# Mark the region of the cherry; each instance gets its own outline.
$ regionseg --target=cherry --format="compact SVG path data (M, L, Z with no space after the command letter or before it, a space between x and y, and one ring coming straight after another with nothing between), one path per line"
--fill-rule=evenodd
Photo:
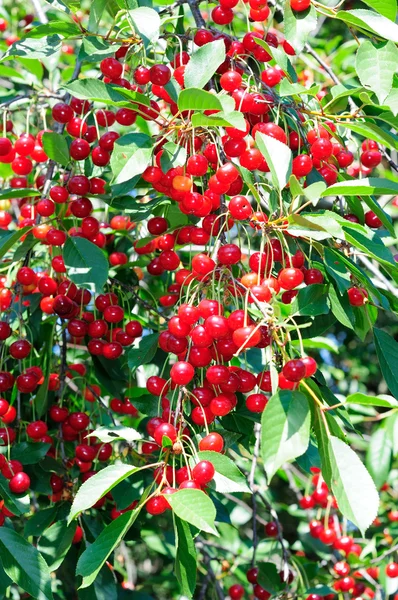
M261 78L264 83L270 87L273 87L280 83L281 80L283 76L282 72L278 69L274 67L269 67L261 73ZM269 11L268 7L266 7L268 9L268 13Z
M320 533L319 538L325 545L329 545L333 544L337 537L335 530L330 528L325 528L327 529L323 529Z
M29 424L26 429L26 432L29 437L36 440L41 438L46 435L48 429L46 423L42 421L36 421Z
M229 70L222 74L220 80L220 84L222 88L228 92L232 92L240 87L242 82L242 77L237 71Z
M310 495L305 495L299 500L299 504L302 509L307 510L314 508L315 504L315 502L312 496Z
M29 354L31 350L31 344L27 340L24 339L13 342L9 348L9 352L12 357L19 360L26 358Z
M265 530L265 534L269 537L277 537L279 532L278 525L276 522L271 521L266 524L264 528Z
M229 397L227 395L221 394L211 400L210 405L210 409L213 415L218 416L224 416L230 413L233 408L232 404Z
M382 222L373 211L369 211L365 213L365 222L369 227L374 228L376 229L381 227L382 226Z
M16 473L10 480L9 485L10 491L15 494L21 494L25 492L29 489L30 485L30 479L27 474L23 472Z
M222 452L224 445L224 439L220 434L216 432L212 432L202 439L200 440L199 445L199 451L207 451Z
M240 600L244 597L245 590L243 586L239 584L234 584L229 588L228 593L231 599L232 600Z
M233 333L232 338L237 347L241 349L241 350L257 346L261 339L261 331L253 325L249 325L236 329Z
M313 167L313 163L311 157L305 154L301 154L294 158L292 164L292 173L298 178L307 176L311 171Z
M311 152L313 157L319 160L323 160L327 159L332 155L333 151L333 146L330 140L324 138L320 138L314 142L311 146Z
M177 432L175 428L172 424L168 423L161 423L155 430L153 436L156 442L159 446L163 446L163 437L166 437L170 439L172 443L176 442L177 438Z
M252 394L247 397L246 401L246 405L247 409L251 412L255 412L262 413L268 401L268 399L265 395L261 394Z
M211 16L214 22L219 25L225 25L231 23L233 20L234 14L231 8L224 8L220 5L215 7L212 11Z
M72 108L68 105L64 103L58 103L53 106L52 111L52 116L55 121L59 123L65 124L69 122L73 117L73 112Z
M165 86L169 82L171 78L171 72L168 66L163 64L156 64L150 68L150 81L154 84L161 86Z
M146 67L142 65L139 65L135 70L133 75L136 82L141 85L145 85L149 83L150 81L150 70Z
M304 362L300 359L292 359L287 362L284 366L282 371L285 378L289 381L294 382L298 382L306 376L306 366Z
M71 158L78 161L85 160L90 154L91 149L89 143L85 140L81 138L77 138L72 141L69 149Z
M193 480L201 486L205 485L211 481L214 477L215 473L215 469L213 465L210 461L205 460L201 461L193 468L192 473Z
M88 427L90 420L88 415L82 412L74 412L69 415L68 422L73 429L78 432L82 431Z
M263 588L258 584L256 584L253 589L254 595L256 599L261 600L267 600L269 599L271 595L268 591Z
M385 570L387 577L394 578L398 577L398 563L392 562L393 563L389 563L386 567Z
M162 217L154 217L150 219L149 218L147 226L150 234L155 235L160 235L165 232L168 228L168 223L166 219Z
M8 155L12 152L13 148L11 141L7 138L3 137L0 137L0 157L4 157Z
M117 79L121 77L123 71L123 67L121 63L117 59L113 58L106 58L101 61L100 65L100 69L103 74L104 75L112 80Z
M166 498L162 495L158 495L151 498L147 501L145 506L147 511L150 515L158 515L164 513L170 506Z
M338 581L339 585L339 588L341 592L348 592L354 587L355 583L355 581L353 577L348 576Z
M382 159L382 155L380 151L375 149L370 149L372 150L367 150L361 154L360 159L363 166L367 168L372 169L376 167L381 163Z
M241 259L241 251L239 247L235 244L225 244L219 248L218 252L217 257L219 263L225 265L232 265L238 263Z
M299 360L304 363L305 367L305 378L311 377L316 373L317 369L317 364L315 360L311 357L303 357Z
M368 292L364 288L356 287L352 287L347 290L348 299L350 304L357 307L365 305L368 300Z
M187 385L194 378L195 370L193 366L187 362L183 361L179 361L173 365L170 371L170 376L173 382L178 385Z
M298 269L294 268L285 268L280 271L278 277L278 282L283 289L288 290L292 290L303 283L304 279L304 275L302 271Z
M246 572L246 577L249 583L255 584L257 583L258 573L258 568L254 567L253 567Z

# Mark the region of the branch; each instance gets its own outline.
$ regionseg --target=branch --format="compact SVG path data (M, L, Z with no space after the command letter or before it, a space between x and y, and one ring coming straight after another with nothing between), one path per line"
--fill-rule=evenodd
M46 14L41 5L40 0L31 0L34 7L36 13L38 17L43 24L47 24L48 23L48 19Z
M255 442L253 452L253 458L251 468L248 479L250 488L252 491L252 507L253 511L252 518L253 543L252 566L256 565L255 564L256 553L258 544L257 525L256 516L257 518L257 501L256 492L254 484L255 472L259 455L260 443L261 426L259 423L255 423L254 428Z

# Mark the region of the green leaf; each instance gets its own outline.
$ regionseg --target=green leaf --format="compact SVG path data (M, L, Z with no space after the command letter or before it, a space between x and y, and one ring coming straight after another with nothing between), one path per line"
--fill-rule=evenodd
M329 448L329 432L328 432L325 414L321 412L318 406L314 402L312 398L309 395L312 418L312 422L316 437L319 454L320 456L322 469L321 470L326 483L330 488L332 475L332 469Z
M91 433L86 435L86 437L93 437L98 438L101 442L106 443L115 441L120 440L125 440L130 443L139 439L143 436L133 428L120 425L116 425L114 426L105 426L99 427Z
M30 38L26 38L17 41L11 45L2 57L1 60L10 57L21 57L31 59L37 58L38 59L43 59L51 57L62 48L62 39L59 35L55 34L53 35L45 36L38 39Z
M391 90L393 82L393 78L398 62L398 50L393 42L389 42L384 46L376 48L372 41L366 40L361 43L356 55L356 66L357 74L363 86L376 94L381 105L384 102Z
M161 21L158 13L154 9L144 6L129 11L128 14L129 21L131 21L135 30L140 36L143 41L145 48L146 48L152 43L156 41L159 37L159 33Z
M13 530L6 527L0 527L0 554L3 567L5 571L12 581L33 597L39 600L52 600L51 582L49 569L44 559L35 547L26 541L17 533Z
M376 34L381 38L398 43L398 26L387 18L373 11L362 9L356 9L348 11L339 11L335 17L350 25Z
M393 396L398 399L398 343L389 334L382 330L377 328L373 328L375 346L378 359L383 376Z
M215 528L214 522L216 515L216 510L212 501L203 491L191 489L184 489L168 495L167 499L175 515L194 526L198 529L214 535L218 536L218 532Z
M186 66L184 77L184 84L186 88L198 88L202 89L212 77L220 65L224 62L226 54L225 49L225 45L223 40L215 40L210 44L206 44L193 53L190 60Z
M241 131L245 131L245 124L243 114L238 111L227 112L221 111L211 115L206 115L202 113L194 113L191 120L194 127L234 127Z
M291 215L288 219L289 224L288 229L289 234L295 237L306 237L317 240L323 240L332 237L337 237L342 238L344 234L340 224L337 220L335 214L329 211L324 211L324 214L297 214Z
M89 35L84 37L80 48L78 57L82 62L97 63L105 58L114 56L115 52L122 44L110 44L105 42L104 40L93 35ZM90 20L93 14L92 8L90 10Z
M368 406L377 406L389 408L393 408L398 407L398 400L397 400L391 396L386 395L372 396L368 395L358 392L348 395L345 402L345 403L358 404Z
M76 574L83 577L82 589L90 586L112 551L116 548L138 516L141 508L137 507L135 510L126 512L119 516L102 530L100 534L91 545L89 545L79 558L76 569Z
M85 79L79 79L67 84L63 84L63 88L68 91L74 96L80 99L87 99L93 102L100 102L108 105L132 108L131 102L135 102L138 104L149 105L149 100L141 93L105 83L98 79L87 78Z
M74 499L68 519L68 524L80 513L92 506L122 480L139 470L139 468L123 463L116 463L106 467L97 473L81 485Z
M40 191L30 188L11 188L0 191L0 200L11 199L15 198L36 197L41 195Z
M344 516L357 526L362 533L369 527L377 515L379 503L379 497L373 481L371 477L356 453L345 442L334 436L330 436L329 441L329 453L331 461L332 473L331 489L337 501L338 507Z
M112 184L120 184L126 182L131 181L138 176L140 176L149 164L152 156L153 144L150 137L141 133L129 133L119 138L115 144L110 163L111 168L114 178ZM132 184L131 189L134 189Z
M101 293L108 278L108 262L102 250L90 241L84 238L76 237L68 237L63 248L63 257L65 264L68 277L77 285L88 289L93 292Z
M198 88L186 88L180 92L178 100L178 107L180 111L191 110L203 111L208 110L223 110L223 106L217 95Z
M230 458L223 454L211 451L202 451L198 452L199 460L207 460L211 462L215 468L216 472L214 479L216 491L222 493L242 492L251 493L244 475Z
M281 580L278 570L275 564L270 562L266 562L264 563L260 563L258 569L259 570L258 577L258 584L273 596L279 594L277 593L284 588L284 584Z
M380 488L387 480L390 470L392 454L392 445L388 435L387 429L383 427L380 427L372 433L366 456L366 466L377 488Z
M275 187L280 191L285 188L291 174L292 166L292 152L288 146L273 138L258 131L255 137L257 146L265 158L271 173L272 180Z
M93 0L90 5L89 18L88 26L88 30L92 32L97 32L99 28L101 18L105 10L109 0ZM85 39L82 43L84 44Z
M328 286L321 284L312 284L300 290L295 300L291 305L292 314L298 314L302 316L315 316L328 313L329 309L327 302L327 294Z
M384 105L388 107L390 109L394 116L398 116L398 90L397 88L393 88L385 100Z
M160 164L161 168L164 173L168 171L173 168L180 166L185 166L187 159L187 152L184 147L173 142L167 142L162 148L162 154L160 160Z
M340 259L340 255L336 252L328 248L325 248L324 255L324 262L326 269L329 274L335 281L337 285L340 292L343 293L347 291L352 285L350 274L344 262Z
M46 508L40 507L35 514L31 517L25 522L24 531L24 537L28 537L32 536L37 537L41 535L45 529L51 525L54 521L58 511L58 505L54 504L53 506Z
M396 18L397 10L397 4L396 0L363 0L364 3L392 21L395 22Z
M348 129L360 135L373 140L380 144L392 149L398 150L398 137L394 134L383 129L374 123L368 122L345 122L341 123L341 127Z
M9 482L4 476L0 474L0 496L4 501L6 506L12 513L16 515L20 515L29 512L30 508L30 503L28 494L22 497L14 495L9 488Z
M346 181L337 183L331 186L320 195L323 197L333 195L349 196L354 195L368 196L375 195L394 195L398 194L398 183L382 178L362 178L364 179Z
M286 462L294 459L306 452L309 442L311 417L307 398L301 393L284 390L273 395L267 404L261 419L261 452L267 477L269 482L278 469Z
M284 31L285 37L290 44L294 47L296 54L302 50L311 32L316 28L317 22L317 15L313 6L306 10L301 12L293 12L290 5L290 0L286 0L284 7Z
M23 228L16 231L10 231L0 230L0 258L3 258L8 251L17 243L22 236L30 230L29 226Z
M71 21L51 21L50 23L39 25L35 27L30 31L28 33L26 37L29 38L42 38L48 34L52 35L57 34L65 38L73 37L81 35L81 30L74 21L70 20Z
M188 523L175 516L176 540L176 550L175 571L177 579L181 587L181 593L188 598L192 598L196 587L197 571L197 562L196 549L190 528Z
M361 232L351 228L347 229L344 225L345 240L366 254L374 258L383 264L389 266L391 265L396 270L396 263L391 252L384 244L380 237L372 230Z
M307 88L302 85L298 83L291 83L287 78L283 78L279 88L279 92L280 96L292 96L296 95L299 96L305 94L305 95L316 96L319 92L322 86L320 85L314 85L309 88Z
M141 338L137 345L129 350L127 359L129 368L134 372L138 367L138 366L149 363L154 357L158 347L158 343L159 333L155 333L147 335Z
M76 523L73 523L68 526L65 521L58 521L45 530L39 541L38 548L39 551L48 565L50 571L56 571L63 561L71 545L76 529Z
M12 446L11 451L11 459L20 461L24 465L36 464L45 456L51 445L47 443L37 442L33 443L29 442L21 442L17 444Z

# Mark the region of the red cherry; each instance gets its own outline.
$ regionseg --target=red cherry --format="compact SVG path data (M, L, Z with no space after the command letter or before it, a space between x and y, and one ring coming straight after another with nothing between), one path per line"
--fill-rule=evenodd
M306 366L304 362L300 359L292 359L285 364L283 368L283 374L285 378L289 381L294 382L298 382L306 376Z
M153 437L154 437L155 441L159 446L163 446L163 437L166 437L170 439L173 444L177 439L177 432L175 428L172 424L168 423L162 423L155 429Z
M278 526L276 522L270 522L265 525L265 534L269 537L277 537L279 532Z
M202 439L199 443L199 451L207 451L222 452L224 445L224 439L220 434L216 432L212 432Z
M392 562L387 565L385 569L386 575L391 578L394 578L398 577L398 563L396 563Z
M214 477L215 473L215 469L213 465L210 461L205 460L201 461L193 468L192 473L193 480L200 485L205 485L211 481Z
M23 472L19 472L21 473L17 473L10 479L9 484L10 491L15 494L21 494L25 492L29 489L30 485L30 479L28 475Z
M382 222L373 211L369 211L365 213L365 222L369 227L377 229L381 227L382 226Z
M195 372L194 367L190 364L184 361L179 361L173 365L170 371L170 376L173 382L178 385L187 385L193 379Z
M46 423L42 421L36 421L32 423L31 423L27 426L26 431L27 435L33 439L39 439L46 435L48 429Z
M259 413L263 412L268 401L268 399L265 395L261 394L252 394L247 397L246 401L246 405L247 409L251 412Z
M231 599L232 600L240 600L244 597L245 590L243 586L239 584L234 584L229 588L228 593Z
M287 290L291 290L302 284L304 280L304 275L302 271L298 269L294 268L285 268L280 271L278 275L278 282L283 289Z
M292 10L298 12L302 12L306 10L310 7L311 1L312 0L290 0L290 5Z
M295 176L299 178L307 176L311 171L313 167L313 163L311 157L306 154L301 154L294 158L292 164L292 171Z
M368 292L363 288L358 287L354 287L347 290L348 299L350 304L357 307L365 305L368 299Z
M101 61L100 65L100 69L103 74L104 75L112 80L117 79L121 77L123 71L123 67L121 63L117 59L113 58L106 58Z

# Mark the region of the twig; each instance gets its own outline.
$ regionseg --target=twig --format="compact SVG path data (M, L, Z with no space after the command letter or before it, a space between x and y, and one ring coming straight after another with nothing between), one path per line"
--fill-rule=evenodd
M212 568L210 563L211 561L211 557L206 548L202 547L201 549L206 567L208 571L209 580L210 578L214 583L215 591L219 600L224 600L225 596L221 586ZM202 587L201 594L197 600L205 599L205 595L202 595L203 589ZM208 583L203 593L206 594L206 590L208 586Z
M38 17L43 24L47 24L48 23L48 19L46 14L41 5L40 0L31 0L34 7L36 13Z
M253 544L252 565L254 568L255 563L257 547L258 546L257 523L256 519L257 515L257 494L254 483L255 476L255 472L259 453L260 443L261 426L259 423L255 423L254 428L255 442L253 452L253 458L248 480L249 482L249 486L252 491L252 507L253 511L252 518Z
M381 561L385 559L384 558L397 551L398 551L398 544L396 544L382 554L376 558L372 559L370 562L373 564Z

